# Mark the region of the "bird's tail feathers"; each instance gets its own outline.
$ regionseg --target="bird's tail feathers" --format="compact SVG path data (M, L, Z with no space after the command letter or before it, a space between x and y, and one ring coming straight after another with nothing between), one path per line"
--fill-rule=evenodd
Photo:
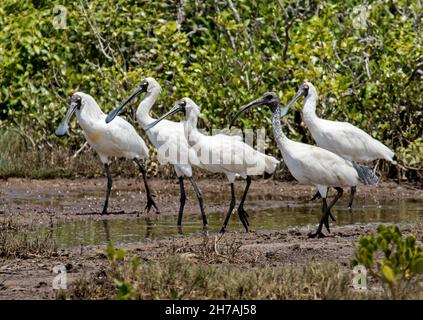
M375 146L379 152L382 157L386 160L392 162L394 162L393 158L395 155L395 153L388 147L379 141L375 140L376 145Z
M353 162L353 164L352 162L354 168L357 172L359 179L360 182L366 185L375 185L378 183L379 179L373 172L369 167L362 165L357 164Z
M269 173L269 174L273 173L276 169L278 164L279 164L279 161L275 158L271 156L265 155L265 172Z

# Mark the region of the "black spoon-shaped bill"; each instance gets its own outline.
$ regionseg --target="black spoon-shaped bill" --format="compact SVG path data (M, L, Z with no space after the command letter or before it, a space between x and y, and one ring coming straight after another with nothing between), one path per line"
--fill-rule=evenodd
M146 89L139 87L137 87L131 95L123 102L116 108L109 113L105 119L106 123L110 123L121 111L128 103L141 93L146 91L144 90Z
M156 125L161 121L166 118L178 112L183 112L185 111L184 107L177 105L169 111L168 112L157 119L144 127L143 129L146 131L152 128Z

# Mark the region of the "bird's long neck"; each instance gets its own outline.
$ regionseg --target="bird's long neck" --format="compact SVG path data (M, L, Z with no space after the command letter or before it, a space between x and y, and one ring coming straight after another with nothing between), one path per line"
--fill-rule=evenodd
M186 115L186 116L184 124L184 130L185 136L190 146L193 146L198 143L199 139L200 139L202 134L198 131L197 126L198 118L199 114L190 113Z
M154 90L151 92L147 92L144 98L139 105L137 109L136 114L137 120L141 126L142 127L147 126L145 125L149 124L155 120L155 119L150 116L150 112L160 93L160 90Z
M317 94L313 93L310 93L305 99L303 105L303 119L307 126L313 123L317 118L316 112L317 98Z
M98 122L104 120L105 115L97 104L87 104L80 109L82 110L77 110L76 113L77 119L84 131L88 131L95 130L96 127Z
M285 148L286 144L289 140L283 132L281 127L280 116L280 109L278 108L273 112L272 117L273 130L274 138L281 152L286 149Z

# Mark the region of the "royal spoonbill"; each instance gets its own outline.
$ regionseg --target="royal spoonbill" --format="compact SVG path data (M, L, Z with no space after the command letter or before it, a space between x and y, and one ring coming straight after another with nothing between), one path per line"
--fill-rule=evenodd
M318 98L317 91L313 84L309 82L304 82L302 86L288 105L290 107L299 99L304 96L303 107L303 120L318 146L337 154L343 158L352 161L372 161L376 159L384 159L393 163L394 152L386 146L362 130L347 122L332 121L320 118L316 115L316 106ZM348 207L351 208L356 190L356 186L351 186L350 198ZM319 197L319 192L312 198L314 199Z
M318 227L316 233L310 233L308 237L324 237L322 230L323 223L329 232L329 217L333 218L331 215L330 210L343 193L342 187L348 187L355 186L360 183L373 185L377 183L378 179L369 168L355 163L345 159L330 151L319 147L293 141L287 138L282 130L280 120L289 110L289 105L281 110L278 96L273 91L265 94L260 98L248 104L238 111L231 121L231 125L242 113L255 106L264 105L268 106L272 111L272 119L274 138L281 152L283 158L289 170L296 180L303 184L311 184L317 186L322 198L322 216ZM333 187L337 190L337 194L331 203L328 205L326 200L328 187Z
M247 144L243 142L241 136L231 136L223 134L219 134L210 136L202 134L197 128L197 121L200 114L200 107L193 102L190 98L184 98L175 102L173 109L145 127L145 130L153 129L157 125L164 119L178 112L183 112L185 116L184 126L186 139L191 148L195 151L202 168L214 173L223 173L226 175L231 187L231 199L228 211L219 234L223 235L236 203L234 184L237 174L246 180L246 186L240 203L237 210L239 217L246 231L248 232L248 215L244 208L244 204L251 182L251 175L260 175L265 172L269 173L273 173L278 165L279 161L273 157L269 156L257 151Z
M142 174L147 197L147 204L145 208L148 213L153 206L158 211L157 207L154 201L147 182L146 171L140 160L148 158L148 149L144 141L137 133L133 126L125 120L119 117L116 121L110 124L105 123L106 114L104 114L97 103L94 98L87 94L80 92L75 92L71 98L71 102L65 117L60 126L56 129L55 134L59 137L66 135L68 130L68 122L75 111L78 122L83 130L86 139L89 144L99 155L107 176L107 192L102 214L107 214L108 203L112 185L112 179L109 167L109 157L124 157L128 159L132 159L137 165Z
M157 149L159 161L172 163L179 181L180 191L180 203L177 226L181 226L186 198L184 183L184 177L188 177L193 187L199 202L204 227L207 228L207 218L205 214L203 203L203 196L201 191L193 177L192 169L192 165L198 165L198 161L195 153L189 146L184 134L184 123L174 122L166 120L161 123L150 130L146 131L147 136L151 142ZM135 90L125 101L108 115L106 119L107 123L111 122L132 99L142 93L146 93L144 98L140 103L136 112L136 116L140 126L143 128L156 120L150 116L151 109L161 93L161 86L154 78L148 77L141 81L139 86Z

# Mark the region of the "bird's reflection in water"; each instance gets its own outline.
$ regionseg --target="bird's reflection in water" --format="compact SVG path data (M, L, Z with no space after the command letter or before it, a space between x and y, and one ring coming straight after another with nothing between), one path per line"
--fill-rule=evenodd
M157 220L157 218L153 218L147 217L144 219L146 224L145 239L152 239L154 235L154 229L155 223L153 222ZM111 243L112 234L110 229L109 220L105 219L103 220L102 221L104 231L105 239L106 243ZM118 233L118 239L120 235ZM140 221L136 222L139 223L139 222Z
M129 241L141 241L144 239L150 240L154 239L158 239L164 236L184 236L192 234L193 230L188 225L184 230L182 226L176 226L176 231L173 226L168 225L164 222L160 223L160 217L155 215L153 216L146 216L142 218L138 218L133 221L129 222L130 226L126 225L127 221L123 222L116 220L109 221L109 219L105 219L101 220L104 237L101 241L105 241L108 245L113 242L124 242L123 239L132 239ZM203 227L202 231L196 234L207 239L209 236L209 232L208 227ZM143 234L143 229L146 232Z
M208 238L209 234L208 226L203 226L202 233L201 231L201 236L205 237L203 238ZM183 230L182 225L178 225L177 227L177 231L179 235L184 235L184 234ZM188 234L191 232L186 233Z
M158 220L150 217L146 217L145 219L146 223L146 229L145 238L147 239L151 238L153 234L154 224L153 220Z
M183 235L183 232L182 225L178 225L177 228L178 233L179 235Z
M102 220L104 230L105 238L106 242L109 244L111 243L110 232L110 230L108 220L104 219L105 220Z

